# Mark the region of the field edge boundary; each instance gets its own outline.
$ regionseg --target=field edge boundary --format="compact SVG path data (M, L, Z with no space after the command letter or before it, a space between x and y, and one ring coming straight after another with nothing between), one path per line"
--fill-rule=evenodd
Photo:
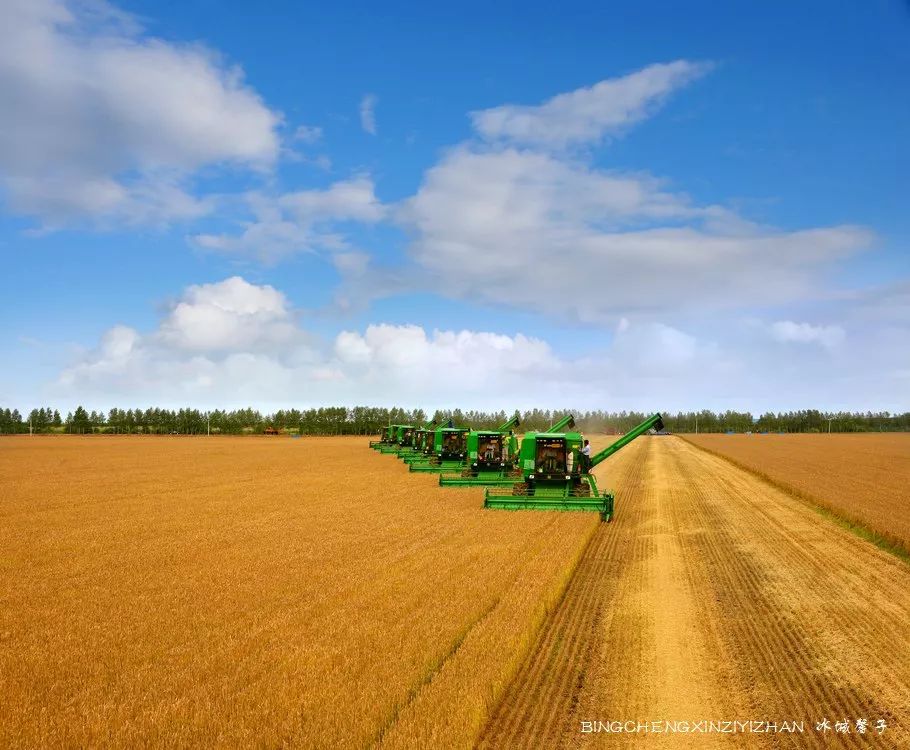
M756 477L800 501L816 513L882 550L896 557L910 566L910 547L902 541L885 533L874 530L857 517L838 511L820 499L786 482L774 478L764 472L713 449L698 444L682 435L675 435L680 439L697 449L724 461Z
M499 695L493 695L493 700L488 703L485 717L474 737L473 748L478 748L484 740L490 723L518 677L526 662L533 658L538 643L542 642L547 630L548 625L565 599L587 554L604 523L593 527L573 563L567 571L555 596L544 609L538 621L533 624L533 629L527 641L523 654L518 654L512 665L511 674L507 674L506 679L500 687Z

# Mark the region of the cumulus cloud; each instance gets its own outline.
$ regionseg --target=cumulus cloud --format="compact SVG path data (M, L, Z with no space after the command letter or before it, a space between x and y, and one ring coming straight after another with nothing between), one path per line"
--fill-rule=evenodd
M410 276L421 286L451 297L535 310L539 299L559 299L549 314L589 322L611 322L627 314L650 315L655 319L698 311L784 305L820 295L820 279L837 263L871 246L873 234L862 226L842 225L785 230L758 225L726 206L697 204L680 190L645 172L622 172L594 167L591 152L567 152L565 146L599 142L652 114L668 94L708 72L710 64L681 61L647 67L629 75L557 96L538 106L504 106L473 113L472 118L478 137L453 147L426 172L416 193L398 205L392 215L409 233ZM367 274L350 274L342 295L362 299L397 290L394 284L375 285Z
M485 139L503 139L523 144L547 147L558 147L599 141L607 135L615 135L650 115L669 94L705 74L710 68L710 64L679 60L668 64L654 64L626 76L603 80L592 86L557 95L542 104L534 106L506 105L473 112L471 116L475 128Z
M451 406L504 409L540 406L621 409L748 408L752 410L798 408L815 405L825 408L905 408L906 381L910 366L910 326L887 327L864 337L844 337L842 346L792 346L784 352L768 333L770 324L726 321L707 334L664 322L622 318L608 337L593 337L588 345L569 353L557 351L552 342L528 333L427 329L419 325L376 323L359 330L346 329L326 338L316 336L280 289L234 277L219 282L190 286L170 305L155 328L145 333L124 325L113 325L93 348L86 350L60 374L53 396L103 406L119 403L193 404L201 407L254 405L265 408L343 403L399 404L431 408ZM803 340L819 336L796 327ZM833 323L811 328L832 329Z
M841 226L784 231L758 226L720 206L698 206L648 175L610 173L547 153L510 147L487 149L466 144L449 152L441 162L428 171L417 194L402 204L397 217L411 230L410 256L439 283L440 290L449 295L528 308L541 298L560 299L559 313L595 322L631 312L665 312L783 303L809 295L821 269L870 245L871 233L859 227Z
M787 320L774 322L770 328L771 336L778 341L788 343L803 343L816 344L830 348L838 345L844 340L845 332L840 326L832 325L813 325L809 323L799 323Z
M133 18L102 1L86 4L56 0L11 0L4 4L4 22L0 26L0 100L0 190L9 211L35 217L48 228L83 220L149 223L196 218L211 209L210 202L193 197L186 185L195 171L211 165L232 164L258 169L268 167L278 155L280 115L267 108L236 67L227 65L213 52L197 45L179 45L146 35Z
M189 286L161 324L157 336L158 342L172 348L196 352L265 350L294 343L298 336L298 330L291 316L289 306L283 294L272 287L250 284L240 277L233 277L217 283Z
M362 129L369 134L376 135L377 131L375 116L375 109L378 99L374 94L365 94L362 98L359 107L360 120Z
M229 253L251 255L267 261L273 261L298 252L315 252L325 248L334 251L347 251L347 243L336 227L343 222L376 223L384 217L386 209L376 196L372 179L364 174L346 180L335 182L327 188L292 192L270 197L259 193L247 193L244 204L252 216L241 223L240 233L198 234L191 236L191 241L201 248Z
M356 402L414 401L455 404L472 393L481 393L480 402L490 407L528 387L531 375L560 376L569 371L543 340L525 336L476 331L428 331L417 325L372 324L363 331L341 331L331 340L322 340L306 329L283 293L270 286L252 284L237 276L215 283L189 286L173 303L154 330L143 333L122 324L111 327L96 345L60 374L57 388L82 398L131 396L171 403L190 398L201 404L321 403L330 400Z
M479 366L501 375L505 373L527 373L536 368L541 368L540 376L545 376L547 371L559 365L545 341L521 335L512 336L483 332L434 330L430 335L419 325L369 325L364 333L342 331L335 341L335 352L339 360L348 364L374 366L382 370L390 370L400 375L419 374L438 369L438 376L461 378L463 374Z

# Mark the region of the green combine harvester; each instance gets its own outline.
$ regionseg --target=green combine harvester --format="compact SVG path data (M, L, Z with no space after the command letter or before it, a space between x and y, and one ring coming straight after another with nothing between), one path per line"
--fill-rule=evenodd
M443 428L435 427L435 423L424 430L418 430L415 435L414 444L414 451L399 454L405 464L420 463L427 463L434 455L434 451L436 439L436 432Z
M383 446L390 445L393 443L394 430L397 425L388 425L387 427L383 427L380 432L380 439L368 442L371 449L378 450Z
M402 447L406 447L412 444L414 435L416 428L412 425L396 424L398 425L391 425L387 428L387 432L380 441L375 441L370 443L370 447L375 449L384 454L393 453L397 454Z
M511 484L516 481L514 475L518 453L518 443L511 429L520 425L519 417L516 416L494 430L472 430L468 433L466 441L467 452L459 474L440 475L439 482L441 486L467 486Z
M459 471L467 458L467 436L470 430L465 427L442 427L436 429L433 434L433 442L431 452L425 455L413 456L406 459L410 472L437 473Z
M443 486L511 486L522 479L521 470L518 463L519 457L518 442L511 429L520 425L519 418L516 416L495 430L481 430L469 432L467 439L468 455L459 474L440 475L439 484ZM568 426L574 427L574 419L570 414L548 428L547 432L557 432Z
M424 455L428 435L432 436L436 421L432 421L423 427L415 429L413 434L409 436L406 443L400 443L397 455L404 460L406 460L411 457Z
M660 414L655 414L588 460L582 453L583 437L579 432L564 433L553 431L526 434L522 440L519 454L521 481L514 483L511 488L488 488L485 492L484 506L488 508L515 510L524 509L578 511L598 511L603 521L611 520L614 508L614 495L610 492L601 493L591 472L593 468L641 435L651 430L663 430L663 422Z

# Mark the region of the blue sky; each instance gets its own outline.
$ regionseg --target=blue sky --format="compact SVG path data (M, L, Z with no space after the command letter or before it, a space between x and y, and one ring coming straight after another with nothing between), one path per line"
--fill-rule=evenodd
M0 238L6 290L0 309L0 403L27 409L37 405L305 406L331 402L503 408L538 405L622 409L743 408L757 411L806 407L907 410L910 390L910 145L910 8L902 2L767 4L672 3L461 6L448 8L342 3L316 7L275 1L253 11L247 3L7 1L0 39Z

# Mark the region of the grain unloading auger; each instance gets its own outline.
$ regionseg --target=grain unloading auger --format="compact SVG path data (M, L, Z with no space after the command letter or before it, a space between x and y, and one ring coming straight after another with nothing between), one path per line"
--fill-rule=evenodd
M662 430L663 426L661 415L655 414L622 436L609 446L586 460L582 453L583 437L578 432L563 433L557 432L527 433L522 440L519 457L522 474L521 480L509 488L488 488L485 492L484 506L488 508L519 510L524 509L598 511L605 522L612 519L614 508L614 493L599 491L592 469L636 438L650 430Z
M441 474L439 480L441 486L511 486L523 479L518 462L519 458L518 442L511 429L521 424L517 415L495 430L479 430L469 432L467 438L467 456L459 474ZM570 414L548 428L548 432L558 431L568 426L574 426L574 419Z

